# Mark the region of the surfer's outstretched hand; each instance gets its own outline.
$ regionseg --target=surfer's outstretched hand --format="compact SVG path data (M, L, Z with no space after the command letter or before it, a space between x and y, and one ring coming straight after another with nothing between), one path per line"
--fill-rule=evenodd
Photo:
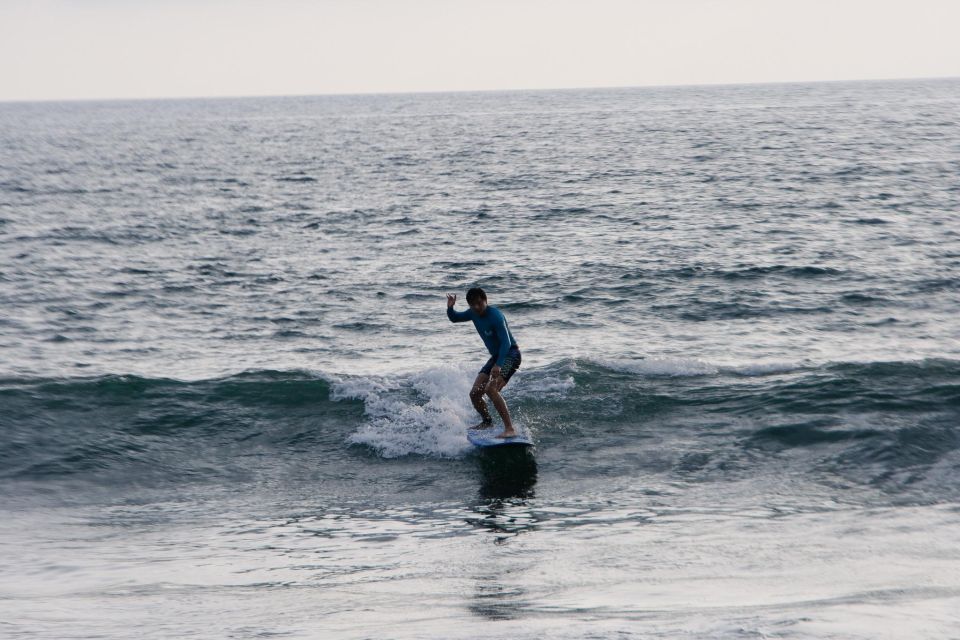
M448 308L454 306L456 299L456 294L447 294L447 304Z

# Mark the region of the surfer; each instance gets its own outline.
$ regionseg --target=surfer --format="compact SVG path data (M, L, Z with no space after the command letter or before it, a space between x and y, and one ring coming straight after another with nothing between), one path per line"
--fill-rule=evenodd
M477 286L467 291L466 297L469 307L467 311L459 312L453 309L457 295L447 293L447 315L451 322L463 322L471 320L491 355L478 374L473 384L470 394L471 402L483 420L471 429L489 428L493 424L484 395L489 396L501 417L504 425L504 431L495 437L502 438L514 437L518 435L513 426L508 407L500 392L521 364L520 350L508 326L505 316L498 308L488 305L485 292Z

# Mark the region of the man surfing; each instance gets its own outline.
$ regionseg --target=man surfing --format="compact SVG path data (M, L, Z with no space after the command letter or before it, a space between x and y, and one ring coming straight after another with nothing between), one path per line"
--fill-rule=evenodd
M503 421L504 431L496 438L506 438L518 436L513 426L509 411L500 391L520 366L521 356L519 348L509 329L505 316L498 308L488 305L485 292L478 286L467 291L466 298L470 309L460 312L453 310L457 295L447 293L447 317L454 323L472 320L491 356L478 373L470 393L471 402L481 416L482 421L470 429L490 428L493 423L483 394L489 396Z

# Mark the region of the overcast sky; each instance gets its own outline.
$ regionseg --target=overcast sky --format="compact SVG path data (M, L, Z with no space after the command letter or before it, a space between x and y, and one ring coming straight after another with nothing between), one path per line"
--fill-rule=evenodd
M0 100L300 94L580 87L960 76L960 0L263 0L0 0Z

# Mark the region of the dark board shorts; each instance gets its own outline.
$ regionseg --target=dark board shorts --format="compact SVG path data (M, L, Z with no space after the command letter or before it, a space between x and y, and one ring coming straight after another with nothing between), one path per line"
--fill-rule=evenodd
M508 351L501 369L501 377L507 382L519 367L521 363L521 354L518 346L513 344ZM479 373L481 373L489 375L496 361L496 357L491 356L481 369Z

